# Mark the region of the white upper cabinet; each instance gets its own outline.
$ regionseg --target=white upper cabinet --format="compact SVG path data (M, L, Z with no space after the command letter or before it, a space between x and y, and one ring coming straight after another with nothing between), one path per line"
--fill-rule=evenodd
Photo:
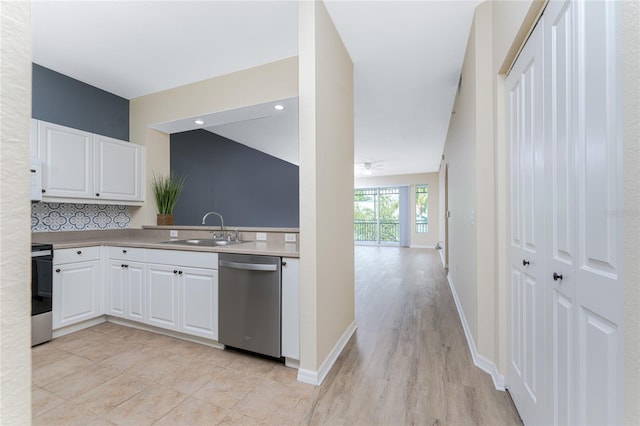
M40 158L38 143L38 120L32 118L30 122L30 155L32 159L36 158Z
M136 201L141 200L141 151L139 145L121 141L103 136L94 135L95 181L96 198L114 200L127 200Z
M32 150L43 160L43 201L76 202L113 204L118 203L138 205L143 201L142 190L142 146L42 121L37 121L38 132L37 149L32 146Z
M43 161L43 197L59 197L84 199L93 198L93 138L91 133L40 121L38 126L39 130L38 145L40 155Z

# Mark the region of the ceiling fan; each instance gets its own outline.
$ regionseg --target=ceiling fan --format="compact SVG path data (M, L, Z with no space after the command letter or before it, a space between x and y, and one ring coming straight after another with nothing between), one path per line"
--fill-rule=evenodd
M360 171L362 175L367 176L371 176L375 170L381 170L382 166L381 161L367 161L355 164L354 170L356 173Z

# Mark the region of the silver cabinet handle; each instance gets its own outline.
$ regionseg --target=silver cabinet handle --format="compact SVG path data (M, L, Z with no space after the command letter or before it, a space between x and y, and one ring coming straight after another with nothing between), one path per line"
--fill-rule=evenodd
M248 270L257 271L277 271L277 264L259 264L247 263L233 262L221 260L219 262L219 266L226 267L234 269Z

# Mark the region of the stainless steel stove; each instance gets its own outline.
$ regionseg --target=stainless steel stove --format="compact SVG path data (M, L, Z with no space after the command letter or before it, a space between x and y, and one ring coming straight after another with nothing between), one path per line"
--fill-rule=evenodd
M53 246L50 244L42 244L32 243L31 251L32 269L31 291L32 293L32 346L46 342L52 339L52 272Z

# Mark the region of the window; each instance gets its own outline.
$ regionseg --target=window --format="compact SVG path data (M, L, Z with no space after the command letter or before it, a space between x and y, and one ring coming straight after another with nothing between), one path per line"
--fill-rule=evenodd
M388 243L394 243L399 242L399 188L371 188L369 189L358 189L354 190L354 240L361 242Z
M416 233L428 233L428 185L416 185L416 191L415 195L416 201L416 214L415 218L416 224Z

